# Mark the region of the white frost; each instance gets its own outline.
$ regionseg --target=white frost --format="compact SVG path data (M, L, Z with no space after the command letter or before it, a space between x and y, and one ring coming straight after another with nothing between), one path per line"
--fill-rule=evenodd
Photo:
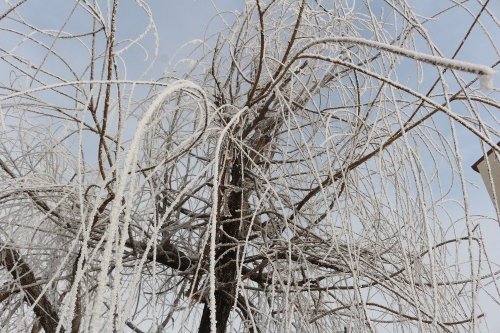
M329 42L334 43L342 43L342 42L368 46L403 56L408 58L438 66L469 73L478 74L479 79L482 90L489 90L493 88L492 80L494 75L496 72L490 67L473 63L431 55L419 52L388 44L356 37L334 37L332 38L325 38L316 40L306 45L299 53L300 54L313 46L320 44Z
M493 73L480 75L479 76L480 87L482 91L486 91L491 90L494 88L493 81L494 71Z

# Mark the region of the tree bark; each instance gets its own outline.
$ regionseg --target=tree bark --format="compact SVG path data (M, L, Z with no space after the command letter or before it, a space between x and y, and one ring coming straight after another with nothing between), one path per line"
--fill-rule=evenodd
M13 278L17 280L21 286L27 286L22 288L25 294L24 300L31 306L34 306L34 312L40 323L46 333L55 333L59 320L58 314L50 301L46 295L42 294L42 286L36 285L37 279L29 266L22 258L17 251L13 249L3 248L0 252L0 263L7 268ZM59 332L65 332L62 328Z
M217 240L216 259L216 288L215 292L216 308L216 333L225 333L232 307L235 302L237 262L237 251L234 244L236 239L241 240L240 229L240 219L242 212L244 191L240 190L238 191L232 191L222 199L227 201L227 206L230 212L229 216L222 216L220 225L221 231ZM234 188L241 188L242 182L242 162L240 157L236 157L230 165L231 178L230 183ZM206 302L204 308L198 331L200 333L210 333L210 312L209 303ZM225 224L224 220L232 220Z

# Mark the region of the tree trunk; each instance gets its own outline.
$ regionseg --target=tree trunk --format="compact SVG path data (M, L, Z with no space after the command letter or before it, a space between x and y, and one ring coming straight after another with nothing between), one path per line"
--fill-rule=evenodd
M241 239L240 230L240 223L238 219L241 216L243 204L243 191L232 191L222 199L226 201L230 212L229 216L222 216L220 225L222 230L217 240L216 258L217 262L216 267L216 288L215 292L216 308L217 333L225 333L232 307L235 303L236 282L237 264L237 252L234 243L234 239ZM242 164L240 158L237 156L231 166L231 179L230 184L241 189L242 179L241 173ZM198 332L201 333L210 333L210 309L208 299L205 304ZM236 220L237 221L224 223L224 220Z

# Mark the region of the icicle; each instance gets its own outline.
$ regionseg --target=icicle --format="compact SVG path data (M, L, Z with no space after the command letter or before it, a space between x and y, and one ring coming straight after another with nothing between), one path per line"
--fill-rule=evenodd
M483 91L488 91L493 89L494 88L493 81L493 77L495 73L493 70L492 72L479 75L478 77L480 84L480 89Z

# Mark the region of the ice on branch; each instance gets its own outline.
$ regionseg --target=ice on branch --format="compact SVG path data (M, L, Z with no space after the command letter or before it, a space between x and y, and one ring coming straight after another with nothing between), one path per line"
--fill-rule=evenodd
M481 90L486 91L491 90L494 88L493 81L494 74L497 73L493 71L491 72L492 73L479 75L479 79Z
M491 68L484 65L480 65L468 62L431 55L388 44L356 37L335 37L333 38L325 38L313 41L304 47L301 52L302 52L313 46L320 44L331 42L332 43L350 43L368 46L377 49L386 51L412 59L424 62L432 65L474 74L477 74L480 82L480 86L482 90L489 90L493 88L493 77L496 72Z

